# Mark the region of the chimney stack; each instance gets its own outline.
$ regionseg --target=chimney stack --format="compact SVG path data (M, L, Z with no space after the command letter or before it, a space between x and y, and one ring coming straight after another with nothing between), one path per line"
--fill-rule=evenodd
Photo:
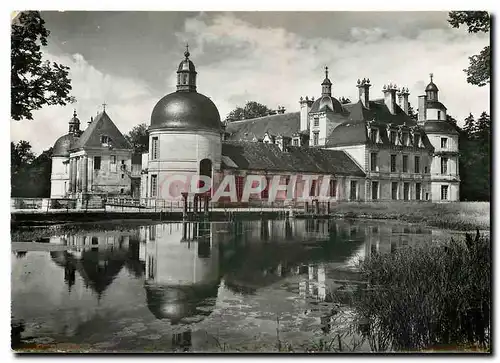
M305 98L301 97L299 102L300 106L300 131L304 131L309 129L309 120L308 115L314 102L314 98L310 99L306 96Z
M427 95L422 95L418 97L418 124L424 123L426 120L426 111Z
M359 98L361 101L364 107L369 109L369 88L371 87L370 80L365 78L363 78L363 80L358 79L357 84L357 86L359 90Z
M384 85L383 90L382 90L384 94L384 101L391 114L395 114L396 104L396 98L397 86L391 83L387 85Z
M398 96L398 101L399 105L408 116L409 110L409 102L408 97L410 93L409 92L408 88L403 87L400 91L399 89L397 94Z

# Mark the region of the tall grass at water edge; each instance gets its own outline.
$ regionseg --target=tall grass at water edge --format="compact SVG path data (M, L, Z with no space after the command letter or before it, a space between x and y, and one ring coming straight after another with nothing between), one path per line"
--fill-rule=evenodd
M375 254L361 264L361 274L364 280L368 282L367 288L355 291L352 303L362 327L373 351L418 351L445 347L449 350L462 350L473 347L490 352L491 284L491 251L490 240L478 233L474 236L467 234L464 241L452 241L439 245L426 244L421 246L403 248L391 254Z

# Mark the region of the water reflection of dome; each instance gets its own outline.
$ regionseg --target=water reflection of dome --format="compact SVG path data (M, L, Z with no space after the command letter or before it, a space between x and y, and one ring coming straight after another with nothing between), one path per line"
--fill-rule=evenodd
M197 321L210 314L214 307L220 281L218 259L218 249L213 247L210 231L210 225L201 225L196 222L170 225L161 224L149 227L146 236L146 277L145 288L148 308L156 318L169 320L173 325L185 320L192 320Z
M147 305L152 314L158 319L167 319L173 324L177 324L183 319L192 318L196 321L201 320L206 316L210 315L215 307L215 303L218 291L218 285L182 286L164 286L156 284L145 284Z

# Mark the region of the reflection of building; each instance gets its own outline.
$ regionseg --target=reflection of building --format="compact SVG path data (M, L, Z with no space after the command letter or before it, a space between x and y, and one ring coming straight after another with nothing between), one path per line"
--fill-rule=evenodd
M211 237L211 228L209 223L197 223L186 222L175 224L161 224L149 226L146 230L146 246L145 250L146 268L146 277L145 286L148 306L152 313L159 319L167 319L176 324L182 319L192 318L199 321L205 316L210 314L214 306L220 280L219 271L218 249Z
M69 248L68 251L51 252L52 260L58 265L64 268L65 273L64 279L69 289L75 284L76 276L76 272L78 272L87 288L91 288L99 298L112 283L124 266L136 276L142 276L144 267L139 260L139 242L136 236L129 233L125 233L116 231L108 231L104 232L96 232L86 235L67 235L61 238Z
M299 295L304 298L311 297L315 298L320 301L324 301L326 297L326 273L324 264L319 264L317 265L311 265L301 266L297 269L299 273L303 273L307 269L307 278L305 278L299 282Z

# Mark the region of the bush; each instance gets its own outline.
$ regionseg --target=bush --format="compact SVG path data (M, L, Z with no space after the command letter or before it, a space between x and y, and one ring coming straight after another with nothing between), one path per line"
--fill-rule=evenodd
M438 245L427 244L414 248L407 247L390 254L379 254L373 255L361 265L361 274L368 283L367 288L358 290L354 297L354 306L359 319L364 322L365 332L373 351L391 350L419 350L447 346L454 350L467 346L478 346L482 349L489 349L490 315L491 302L490 295L491 259L489 238L481 237L478 231L475 238L467 234L465 241L451 241Z

